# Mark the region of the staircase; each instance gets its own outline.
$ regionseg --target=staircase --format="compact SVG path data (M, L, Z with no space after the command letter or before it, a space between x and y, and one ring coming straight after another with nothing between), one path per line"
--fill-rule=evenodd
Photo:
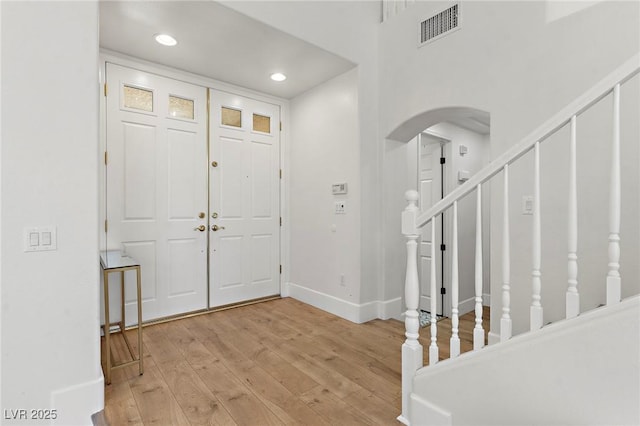
M408 205L402 214L402 232L407 240L407 266L405 284L405 301L407 308L405 319L406 340L402 347L402 413L397 420L412 425L461 424L567 424L640 423L638 408L638 331L640 299L636 296L622 300L622 278L620 273L621 173L621 90L640 70L640 55L636 55L625 63L446 197L423 213L417 208L418 195L417 191L406 191ZM612 134L610 138L609 199L601 201L609 216L607 258L602 260L607 266L606 277L602 277L607 306L588 313L580 312L580 288L578 284L578 182L577 178L578 118L584 118L602 99L611 99ZM541 296L543 283L541 266L542 240L540 195L541 175L540 144L551 143L567 129L569 138L568 193L563 195L568 203L568 223L567 258L567 275L563 277L545 277L546 282L566 282L565 320L546 326ZM423 349L418 340L419 328L418 312L420 289L417 261L417 244L423 229L429 225L434 236L436 217L450 208L452 216L452 259L451 263L452 335L450 342L450 358L438 365L437 325L435 317L430 325L429 367L423 367ZM531 151L533 158L533 200L529 332L512 338L513 328L511 313L511 275L509 173L511 166ZM484 331L482 327L482 188L496 180L501 180L501 295L493 294L493 309L500 309L499 344L484 348ZM475 310L474 351L460 357L458 294L457 209L459 200L474 192L478 193L476 199ZM590 397L600 394L601 384L607 382L625 393L597 415L598 401L606 400ZM613 356L605 357L617 367L625 366L627 381L606 374L607 368L601 366L603 352ZM430 294L436 294L436 262L431 262L430 279ZM431 313L436 311L436 297L431 297ZM431 256L435 259L435 244L431 244ZM577 395L575 404L569 400ZM599 371L593 374L594 365Z

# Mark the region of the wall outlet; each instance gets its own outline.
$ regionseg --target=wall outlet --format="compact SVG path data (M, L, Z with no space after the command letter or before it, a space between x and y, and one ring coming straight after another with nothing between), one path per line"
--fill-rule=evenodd
M346 201L342 200L340 201L335 201L334 208L334 213L337 214L346 214Z

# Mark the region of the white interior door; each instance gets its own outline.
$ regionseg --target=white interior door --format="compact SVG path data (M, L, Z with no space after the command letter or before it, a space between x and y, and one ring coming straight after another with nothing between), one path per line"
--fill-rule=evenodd
M206 89L201 87L108 63L106 73L108 87L107 104L107 218L108 222L107 249L120 249L141 262L143 310L143 319L147 320L207 308L207 139ZM125 299L128 319L135 321L135 286L127 286ZM113 274L110 283L119 279L118 274Z
M214 307L274 295L280 294L280 235L279 178L280 111L278 106L219 91L211 91L210 127L210 207L211 217L210 238L210 306Z
M420 202L421 211L425 211L442 198L443 178L443 166L439 160L445 156L444 145L446 141L430 134L424 133L419 135L418 152L418 171ZM425 227L422 234L419 249L420 281L420 310L431 311L430 304L432 295L430 289L430 274L432 261L436 263L437 313L443 314L442 297L440 290L443 282L442 255L440 247L443 241L442 218L440 214L436 220L436 235L432 236L430 223ZM432 243L436 245L436 258L432 260L431 253Z

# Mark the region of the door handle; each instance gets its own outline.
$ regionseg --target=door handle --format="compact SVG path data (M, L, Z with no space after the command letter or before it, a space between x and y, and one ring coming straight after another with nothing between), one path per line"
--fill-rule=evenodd
M213 225L212 228L213 231L223 230L226 228L223 226Z
M194 231L198 231L203 232L206 230L206 226L205 225L201 225L198 227L194 228Z

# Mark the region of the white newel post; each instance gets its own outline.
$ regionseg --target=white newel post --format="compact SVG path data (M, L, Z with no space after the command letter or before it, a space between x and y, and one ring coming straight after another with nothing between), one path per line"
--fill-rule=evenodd
M407 239L407 265L405 283L405 301L407 309L405 319L405 333L406 339L402 346L402 414L397 418L401 423L408 424L409 397L412 390L412 382L415 372L423 366L423 348L419 341L419 315L418 311L419 301L419 287L417 257L417 240L419 236L416 226L416 219L418 212L417 202L419 197L418 192L414 190L409 190L405 194L408 205L402 213L402 233Z
M620 267L619 261L620 257L620 242L621 194L620 148L620 83L614 87L613 94L613 130L612 155L609 212L609 236L608 255L609 259L608 266L609 268L606 280L606 303L609 305L620 302L621 298L621 279L619 271Z

